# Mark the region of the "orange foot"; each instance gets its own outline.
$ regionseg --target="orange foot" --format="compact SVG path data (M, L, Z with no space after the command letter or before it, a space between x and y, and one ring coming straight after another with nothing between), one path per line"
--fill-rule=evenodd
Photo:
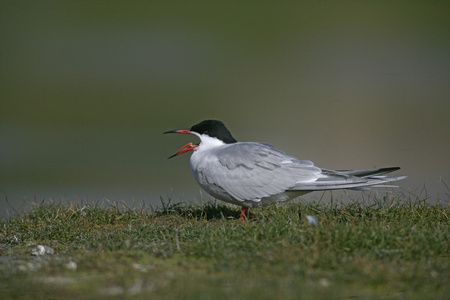
M248 207L244 207L243 205L241 212L239 220L239 222L243 222L245 218L246 221L248 216L248 211L249 211Z

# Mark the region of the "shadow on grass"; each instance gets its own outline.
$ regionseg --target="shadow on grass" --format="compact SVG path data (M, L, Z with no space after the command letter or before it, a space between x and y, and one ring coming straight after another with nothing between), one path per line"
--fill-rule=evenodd
M161 198L162 208L158 209L152 211L157 216L161 216L176 215L187 218L194 219L214 220L215 219L236 219L239 217L240 213L239 209L236 208L239 206L233 206L216 202L205 202L203 205L183 202L175 203L171 203L170 198L166 201Z

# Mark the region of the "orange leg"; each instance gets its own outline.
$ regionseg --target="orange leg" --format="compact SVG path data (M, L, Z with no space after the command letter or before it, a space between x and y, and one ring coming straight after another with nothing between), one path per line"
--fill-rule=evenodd
M245 218L246 221L247 220L248 212L249 211L248 207L244 207L243 205L241 212L239 220L239 222L243 222Z

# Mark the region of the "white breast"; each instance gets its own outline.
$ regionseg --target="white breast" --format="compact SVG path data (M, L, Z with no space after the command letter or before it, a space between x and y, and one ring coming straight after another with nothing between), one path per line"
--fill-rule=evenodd
M209 138L208 143L203 144L203 140L199 147L195 149L193 154L191 155L190 162L191 170L194 177L198 184L209 194L215 198L230 203L240 205L243 203L236 200L221 187L215 184L214 181L219 177L228 176L220 163L218 158L215 153L216 148L225 146L225 144L218 139L207 137Z

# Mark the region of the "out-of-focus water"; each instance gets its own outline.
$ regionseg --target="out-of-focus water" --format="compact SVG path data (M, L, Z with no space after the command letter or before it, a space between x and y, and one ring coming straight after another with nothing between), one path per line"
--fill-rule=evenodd
M96 2L44 3L20 1L6 1L0 4L0 52L1 56L0 129L0 216L4 216L24 202L48 200L95 202L105 199L156 205L160 203L160 196L172 198L172 202L183 200L196 201L200 196L198 187L190 174L187 154L170 160L165 159L193 137L161 135L164 131L188 127L204 119L213 118L223 120L238 140L269 142L291 155L314 161L320 168L357 169L391 166L403 167L396 174L410 177L398 183L403 191L429 196L429 201L449 201L450 169L450 51L448 8L447 3L369 4L340 5L263 4L259 6L203 5L193 10L191 5L145 4L125 7L123 2L110 1L107 6ZM311 194L308 199L320 198L320 194Z

